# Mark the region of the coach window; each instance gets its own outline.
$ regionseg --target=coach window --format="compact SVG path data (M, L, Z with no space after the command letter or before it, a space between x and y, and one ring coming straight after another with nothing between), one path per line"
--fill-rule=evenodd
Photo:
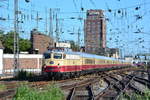
M47 59L51 58L51 54L47 53L45 53L44 56L45 59Z
M54 59L62 59L62 54L60 53L54 53Z

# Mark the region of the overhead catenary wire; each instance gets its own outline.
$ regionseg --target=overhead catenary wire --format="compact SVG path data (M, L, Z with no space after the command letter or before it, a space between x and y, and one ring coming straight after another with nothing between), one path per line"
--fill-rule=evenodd
M139 12L140 9L142 13L141 15L144 16L148 15L150 12L147 10L141 10L142 6L149 5L150 5L150 2L143 2L145 3L139 2L139 4L133 5L126 7L119 8L115 9L109 8L111 7L106 7L108 8L104 10L107 15L109 14L111 16L105 16L111 19L110 20L108 23L109 25L111 21L112 28L116 29L116 27L118 28L117 24L119 24L119 26L120 26L121 23L127 23L122 25L124 26L120 27L119 27L120 28L113 33L118 35L117 36L121 35L119 34L127 33L131 32L131 33L135 31L136 27L134 25L135 23L137 26L138 22L143 20L139 20L137 22L136 20L132 20L130 19L135 19L136 17L134 15L133 11L135 11ZM78 3L77 0L73 0L74 4L74 6L76 9L76 11L67 12L63 11L61 12L60 10L59 14L63 15L66 14L70 15L73 14L78 15L73 17L78 20L78 16L80 16L84 14L86 14L86 12L84 6L82 2L84 0L80 0L81 4L81 5L76 3ZM20 9L24 14L26 18L23 21L27 23L27 22L29 23L34 20L35 20L35 16L37 11L38 11L40 15L41 13L41 15L45 13L44 11L35 9L32 9L32 13L31 12L30 16L28 12L31 11L31 9L29 8L20 7ZM66 24L68 20L76 21L73 19L71 19L68 15L65 19L65 16L64 18L60 18L60 19L67 20L66 22ZM8 11L10 15L11 11L11 7L8 9L5 6L4 9L9 10ZM89 0L94 7L94 0ZM38 22L42 24L45 22L42 20L40 21ZM123 27L125 31L126 29L126 32L123 32L121 28ZM12 21L12 20L11 15L10 17L11 18L6 20L11 21ZM29 15L31 19L32 20L27 20L28 18ZM118 14L118 10L122 12ZM121 13L124 13L123 17L122 17ZM31 8L33 8L32 5ZM80 11L77 10L80 9ZM81 17L84 18L84 16ZM83 22L83 20L80 21ZM64 24L65 26L67 25L65 24ZM127 27L128 25L129 27L129 28ZM121 32L121 33L118 32L122 31ZM129 35L128 33L129 37L131 34ZM110 11L111 9L111 13ZM125 13L126 11L126 15ZM139 26L141 26L140 24ZM146 13L143 13L144 12ZM117 21L119 22L116 22ZM5 25L4 26L5 28Z
M127 10L129 8L135 8L140 5L140 6L145 5L146 5L150 4L150 2L145 2L143 3L142 3L135 5L127 7L122 8L112 9L112 11L116 11L120 9L124 9ZM77 12L79 11L75 12L61 12L58 14L65 14L78 13L76 14L80 13L78 14L87 13L82 11L81 13L81 11ZM29 11L29 9L24 8L20 8L24 11ZM37 12L37 10L33 10L34 13L34 11ZM109 9L105 10L103 11L109 11L107 10ZM42 11L39 11L40 14ZM82 4L81 7L83 6ZM75 1L77 0L73 0ZM77 5L76 4L76 6L77 6Z
M120 17L121 19L120 18L121 23L122 23L127 20L126 25L124 23L123 26L121 26L125 28L126 26L130 26L128 27L127 28L128 31L130 28L130 31L126 32L122 32L122 30L119 30L122 28L120 27L119 26L120 29L118 30L116 30L116 32L113 32L117 34L118 32L119 34L119 31L121 31L121 33L127 34L126 33L131 33L129 34L127 35L129 35L127 40L125 40L128 44L129 42L130 41L126 41L131 39L128 38L132 36L130 35L134 35L132 33L133 33L135 29L140 28L142 28L142 24L138 24L139 22L142 23L143 20L147 20L143 17L149 14L149 11L144 9L146 9L146 7L143 8L144 5L145 7L144 3L140 3L141 6L139 6L140 8L138 10L136 9L137 7L134 7L134 9L122 9L127 13L123 15L125 16L124 17ZM117 20L119 19L118 15L119 15L118 13L115 12L118 10L114 11L108 12L107 17L110 18L111 18L109 21L108 19L108 24L111 22L112 27L118 27L117 25L117 23L115 26L115 23L111 21L112 17L115 19L113 20ZM134 15L139 15L143 18L138 18ZM115 13L117 13L116 14L113 16L112 13ZM134 36L131 38L135 39L133 37L137 38ZM120 42L120 44L124 43L122 42L124 41ZM106 8L109 9L109 8L110 7ZM137 26L139 27L134 27ZM111 35L110 37L112 37ZM113 37L112 39L114 39ZM125 36L124 37L125 39Z
M76 10L78 11L78 8L75 0L73 0L73 3Z
M111 9L111 11L116 11L122 9L129 9L134 8L140 6L146 5L150 5L150 2L144 2L146 3L142 3L130 6L126 7L119 8L115 9ZM110 12L108 9L103 11L107 12Z
M111 12L112 11L116 11L122 9L127 9L125 10L132 8L134 8L138 6L146 5L150 5L150 2L144 2L146 3L141 3L139 4L126 7L114 9L111 9ZM64 14L77 13L85 13L87 12L82 12L78 11L80 12L76 11L78 12L59 12L60 14ZM29 9L28 9L20 7L20 10L27 11L28 12L32 10ZM45 14L43 13L45 12L37 10L33 10L31 11L35 13L37 12L41 13ZM109 8L109 9L106 10L102 10L106 12L110 12L110 9L109 11L110 8L109 7L106 8ZM4 8L5 9L10 10L8 11L13 11L13 9L9 8L10 9ZM83 6L82 5L82 7L83 7Z
M93 6L93 7L97 8L97 7L94 1L93 0L89 0Z

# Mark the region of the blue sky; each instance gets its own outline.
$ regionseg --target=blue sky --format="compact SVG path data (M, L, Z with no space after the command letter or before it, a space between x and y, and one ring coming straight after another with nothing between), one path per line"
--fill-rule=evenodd
M25 1L23 0L19 0L19 8L22 12L22 13L26 18L27 19L23 19L24 23L20 25L20 31L24 31L24 33L20 33L20 36L24 38L29 38L31 29L35 28L36 26L36 20L35 22L37 10L39 14L39 16L43 18L44 19L39 22L39 31L44 32L45 30L45 16L49 14L47 13L46 15L46 9L53 8L59 8L59 11L58 16L60 20L59 25L60 29L62 29L63 34L59 35L62 41L67 40L72 40L77 41L77 34L79 27L81 30L81 40L83 46L83 34L84 36L83 29L83 20L78 20L78 18L82 18L85 19L86 15L86 10L91 9L101 9L105 10L105 16L107 20L107 46L113 48L120 48L122 51L123 55L130 55L143 52L146 53L150 52L150 44L149 46L150 40L150 22L149 18L150 14L150 4L149 0L30 0L30 3L25 3ZM1 9L0 13L0 17L4 17L8 19L5 21L0 21L0 29L2 29L6 31L11 30L13 30L13 0L7 0L4 2L0 2ZM82 12L80 8L85 8ZM69 33L75 33L74 35L70 35ZM71 17L75 17L75 19L70 19ZM32 15L33 19L29 19ZM54 25L54 29L55 31L55 27ZM20 18L21 20L21 15Z

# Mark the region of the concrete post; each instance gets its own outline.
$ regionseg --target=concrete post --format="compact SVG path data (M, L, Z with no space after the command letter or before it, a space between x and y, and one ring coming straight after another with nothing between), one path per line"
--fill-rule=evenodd
M0 48L0 74L3 74L3 49Z

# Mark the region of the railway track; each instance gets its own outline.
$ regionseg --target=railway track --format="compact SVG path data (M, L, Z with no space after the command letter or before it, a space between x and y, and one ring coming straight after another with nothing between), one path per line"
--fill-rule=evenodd
M0 100L7 100L5 99L9 100L10 97L11 99L14 95L16 91L16 89L22 85L29 85L27 86L38 89L41 89L39 90L44 89L45 86L51 84L56 83L63 84L65 82L72 81L72 79L63 80L55 81L44 81L46 80L41 81L41 78L40 81L36 81L39 80L40 79L35 79L37 80L35 81L30 81L32 82L26 81L0 81L0 84L4 84L6 88L4 91L0 91Z
M100 91L99 95L96 96L96 100L118 100L121 95L126 92L127 92L127 90L131 89L135 92L142 95L144 94L144 92L134 85L134 81L141 83L144 85L150 84L149 82L148 84L148 80L142 78L136 77L137 76L133 73L131 74L124 76L126 75L120 75L123 76L122 80L118 80L118 79L109 75L108 76L108 77L103 79L109 84L108 87L101 92Z
M116 72L108 73L110 74L104 73L103 75L99 75L99 78L103 78L108 84L108 87L107 87L102 91L96 95L96 94L93 89L92 87L93 83L95 83L99 81L99 80L95 78L95 81L90 80L92 81L85 82L86 85L82 85L80 84L73 86L75 87L71 86L72 88L67 98L67 100L97 100L118 100L119 97L129 89L131 89L131 90L136 92L137 93L142 94L140 95L144 94L144 92L134 85L134 81L138 82L144 85L147 85L149 81L140 77L135 76L135 74L133 74L139 72L142 70L134 72L130 71L132 72L131 73L127 75L128 74L124 75L125 74L120 72L114 73ZM78 96L78 91L80 91L81 88L81 92L82 91L86 91L85 90L87 91L86 96L84 93L79 95ZM115 77L115 76L119 76L117 75L122 76L122 79L120 80ZM80 89L78 89L79 87Z
M126 68L128 69L124 69L118 70L110 71L103 73L104 72L96 73L96 75L82 76L82 79L81 77L76 79L77 78L64 80L59 81L55 81L60 87L63 91L69 91L66 97L67 100L86 100L97 100L100 95L107 90L108 90L108 87L107 87L102 91L99 93L95 93L95 89L94 91L93 87L95 83L99 83L100 81L101 80L105 78L108 79L110 77L111 79L115 80L115 76L114 79L113 78L113 76L119 75L123 77L123 76L124 75L119 73L126 72L132 72L140 69L130 68ZM6 100L6 98L12 98L15 93L16 89L16 88L20 86L20 82L16 81L9 82L5 81L4 82L0 82L1 83L5 84L7 88L5 91L1 92L0 93L0 100ZM25 83L31 87L39 88L43 88L46 85L54 82L54 81L45 81L40 78L40 81L36 81L39 79L35 79L37 80L35 81L29 82L24 81ZM139 81L144 84L148 84L148 81L140 78L141 77L135 77L132 79ZM129 87L134 88L132 89L138 91L142 92L136 88L137 87L132 84L129 84L128 88ZM132 75L130 75L129 74L128 79L131 79L132 77ZM123 89L123 85L122 88L121 87L119 88ZM125 73L124 76L126 76ZM119 81L118 84L120 83ZM108 86L110 85L109 83ZM130 83L132 83L131 81Z
M0 84L4 84L6 88L5 90L0 92L0 100L5 100L12 97L13 94L14 96L15 92L17 86L16 81L11 81L13 82L6 81L8 82L0 82Z
M92 97L92 100L96 99L95 98L94 92L92 87L94 83L98 83L101 79L108 77L106 73L98 73L98 77L93 77L93 78L79 83L70 85L69 86L65 86L65 90L66 89L70 89L69 95L67 96L67 100L84 100L82 99L87 100L91 100ZM78 95L76 94L79 94L78 91L86 91L86 95L85 93ZM116 71L115 71L113 72L109 72L110 75L113 75L115 73L121 73ZM64 88L62 88L63 89L64 91Z

